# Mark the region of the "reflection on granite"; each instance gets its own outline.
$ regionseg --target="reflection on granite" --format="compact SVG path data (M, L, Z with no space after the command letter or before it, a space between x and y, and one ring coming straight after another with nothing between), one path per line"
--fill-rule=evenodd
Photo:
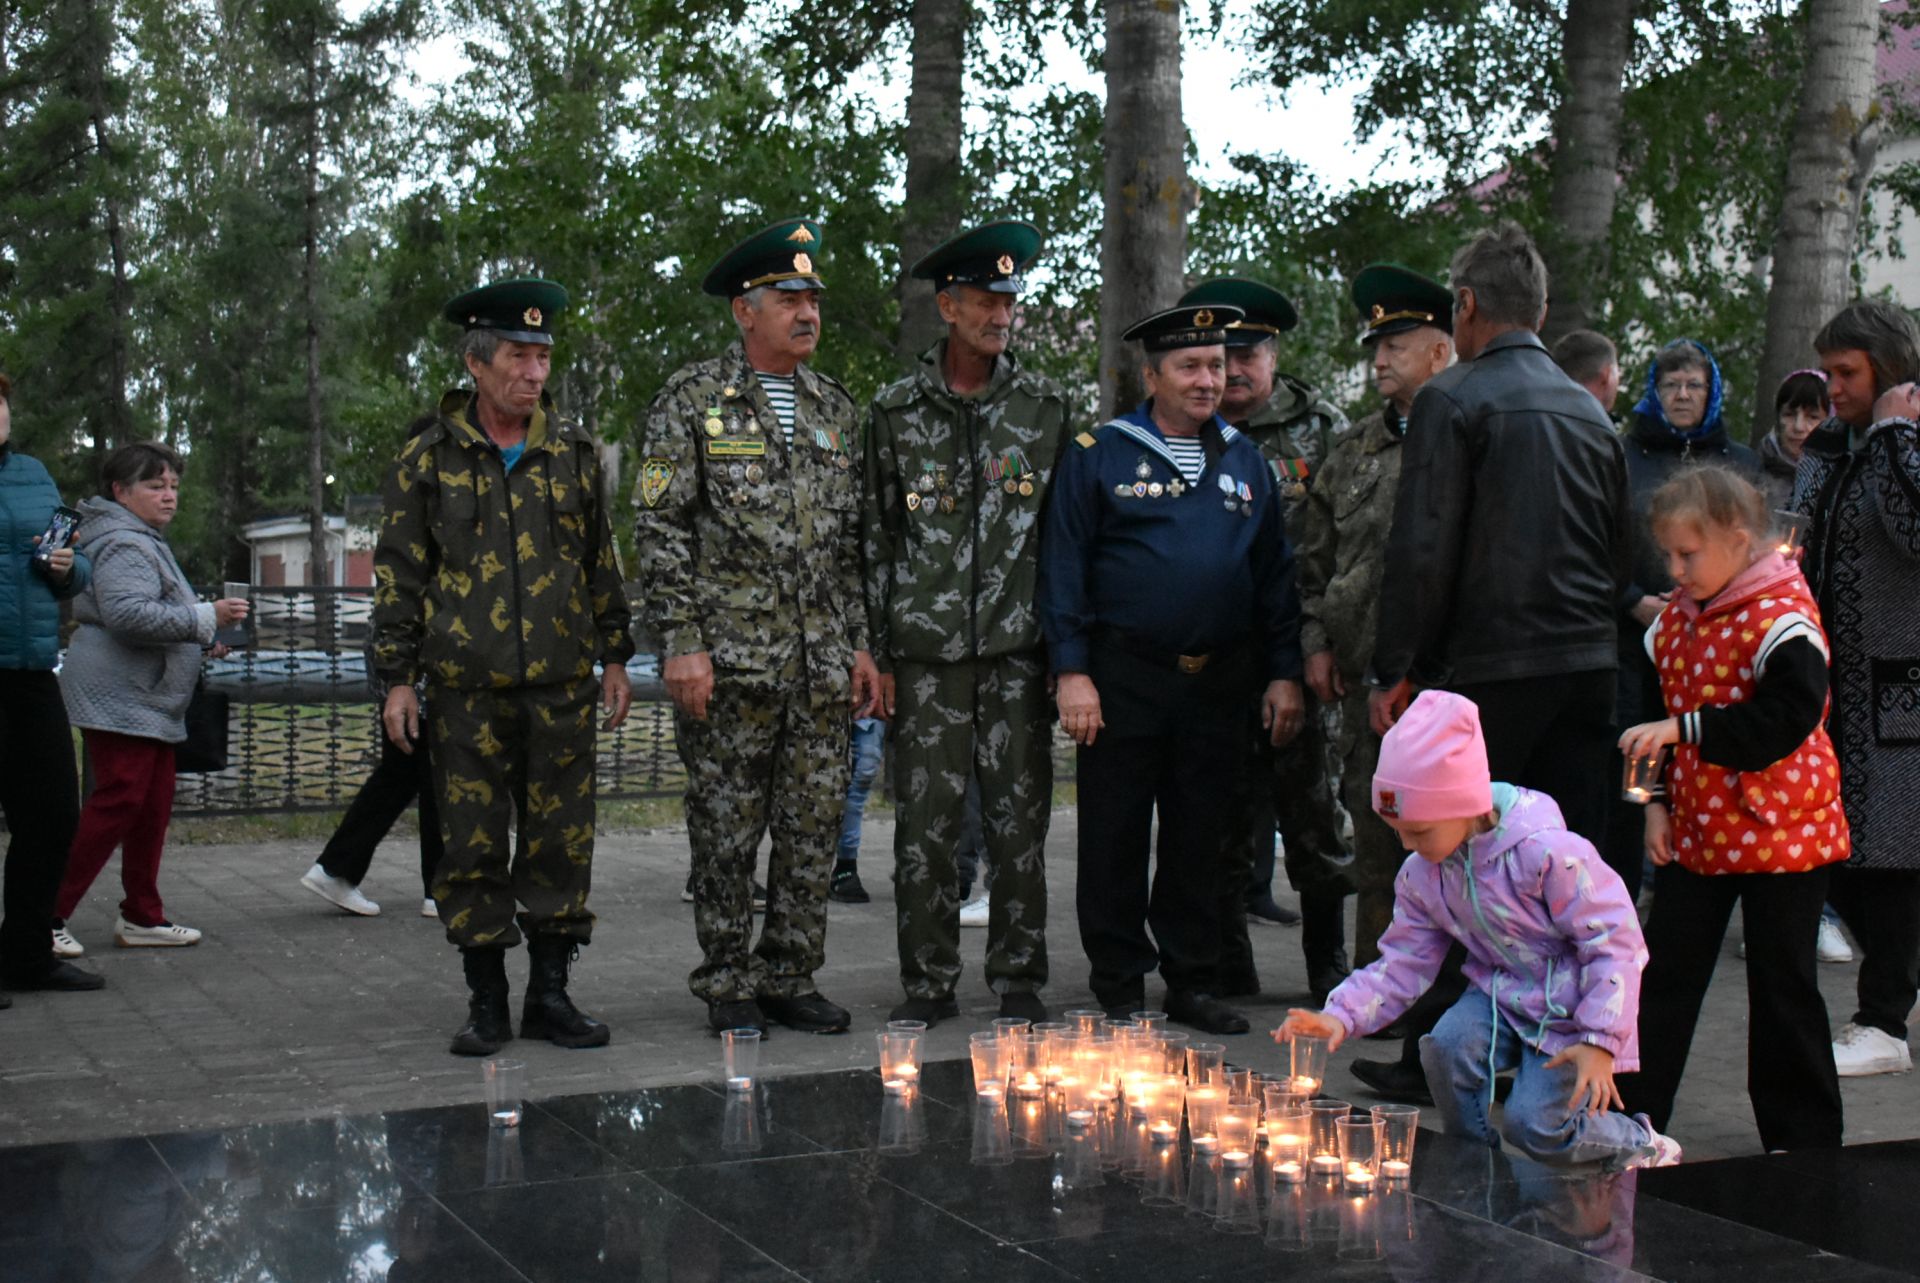
M1909 1206L1920 1183L1920 1141L1755 1158L1620 1174L1552 1169L1452 1137L1422 1132L1411 1185L1355 1200L1331 1185L1272 1186L1265 1167L1256 1167L1256 1218L1226 1234L1177 1188L1204 1164L1150 1182L1118 1172L1086 1132L978 1104L966 1061L927 1064L919 1091L890 1095L868 1069L764 1080L738 1096L700 1085L540 1101L517 1129L492 1129L480 1105L244 1127L222 1132L0 1150L0 1283L256 1283L665 1279L994 1279L1289 1278L1443 1280L1859 1280L1910 1276L1920 1265Z

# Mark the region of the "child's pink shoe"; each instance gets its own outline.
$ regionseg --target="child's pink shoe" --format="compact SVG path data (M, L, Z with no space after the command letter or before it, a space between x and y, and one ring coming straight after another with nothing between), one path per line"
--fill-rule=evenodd
M1647 1131L1649 1138L1646 1147L1626 1162L1625 1168L1645 1168L1674 1166L1680 1163L1683 1151L1679 1142L1658 1132L1652 1125L1648 1116L1643 1113L1632 1115Z

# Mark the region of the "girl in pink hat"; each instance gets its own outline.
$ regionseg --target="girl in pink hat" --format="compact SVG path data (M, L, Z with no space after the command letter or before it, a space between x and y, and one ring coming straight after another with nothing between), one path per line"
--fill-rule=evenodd
M1470 989L1421 1042L1422 1066L1446 1130L1500 1146L1501 1136L1490 1120L1494 1080L1502 1071L1518 1071L1503 1118L1506 1141L1539 1162L1601 1162L1613 1167L1662 1166L1678 1162L1681 1148L1644 1119L1623 1113L1613 1074L1637 1068L1637 997L1646 954L1635 912L1621 881L1587 841L1567 831L1557 804L1545 794L1490 781L1477 707L1459 695L1427 690L1384 737L1373 785L1373 806L1412 853L1397 875L1394 919L1380 942L1381 957L1334 989L1324 1011L1292 1010L1274 1037L1317 1034L1337 1045L1391 1024L1428 988L1453 942L1464 946Z

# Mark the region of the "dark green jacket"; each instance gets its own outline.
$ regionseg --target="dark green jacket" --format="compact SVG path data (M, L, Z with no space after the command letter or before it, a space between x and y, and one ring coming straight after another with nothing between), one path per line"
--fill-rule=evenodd
M1070 414L1063 390L1042 376L1023 371L1009 354L998 358L988 387L976 397L957 397L944 386L944 338L925 353L911 373L882 390L873 402L865 447L864 535L866 604L874 657L884 671L897 659L928 664L1030 652L1043 644L1035 604L1042 511L1056 464L1070 437Z
M601 471L596 442L583 429L557 418L545 394L531 419L524 453L510 474L497 447L470 420L472 393L456 389L441 398L437 422L410 440L390 470L384 488L384 518L375 552L374 651L377 675L388 684L413 684L417 678L459 690L552 684L591 676L596 661L621 665L634 653L618 561L601 489Z

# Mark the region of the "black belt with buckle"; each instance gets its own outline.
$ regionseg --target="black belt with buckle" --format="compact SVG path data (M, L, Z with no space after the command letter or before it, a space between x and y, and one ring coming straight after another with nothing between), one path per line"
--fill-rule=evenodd
M1237 652L1238 646L1198 655L1182 654L1140 642L1117 629L1101 628L1096 631L1096 641L1122 651L1155 667L1172 668L1183 674L1193 675Z

